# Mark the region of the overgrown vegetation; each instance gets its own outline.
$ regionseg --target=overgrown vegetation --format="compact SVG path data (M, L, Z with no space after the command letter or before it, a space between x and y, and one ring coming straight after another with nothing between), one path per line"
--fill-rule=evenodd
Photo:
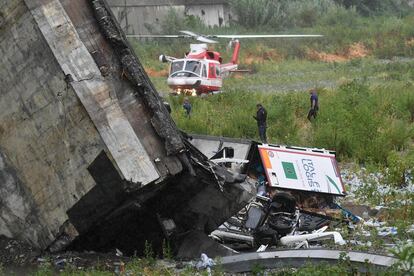
M189 120L183 116L181 105L182 98L172 98L173 116L179 126L188 132L235 137L258 138L255 123L251 117L255 111L255 103L262 102L268 110L269 120L268 135L272 143L321 147L336 150L340 158L355 160L361 163L376 163L391 167L388 173L390 182L401 184L402 177L412 165L412 156L406 153L412 148L414 109L414 60L381 61L377 58L414 57L414 14L406 5L406 1L394 0L380 1L320 0L304 1L241 0L230 1L232 9L243 19L230 27L209 29L203 26L195 17L180 18L172 15L163 26L163 32L167 33L191 26L201 33L227 33L262 32L289 29L289 33L318 33L326 35L323 39L295 40L285 40L243 41L240 66L252 70L253 74L233 77L225 81L225 94L205 99L193 99L193 117ZM160 71L163 65L156 64L156 57L160 52L181 57L188 44L182 41L178 44L168 45L159 41L146 44L134 44L145 66ZM308 96L305 92L313 87L318 87L321 101L321 111L317 120L311 124L305 118L308 106ZM165 81L165 76L152 77L155 84L161 91L168 91ZM228 56L224 45L215 45L216 49ZM327 52L331 55L324 61Z
M408 273L412 273L414 270L414 244L410 243L412 244L404 244L391 252L399 259L399 260L397 264L396 265L397 268Z
M277 1L269 0L238 0L231 2L232 8L241 20L234 22L228 27L221 28L204 26L198 17L191 16L181 17L174 9L170 10L168 15L160 25L160 34L175 34L184 29L206 34L281 33L308 33L325 35L320 39L308 39L304 40L290 39L279 40L273 39L254 41L243 40L243 49L242 53L246 53L245 49L251 49L247 53L256 52L258 44L263 45L262 50L269 48L276 50L278 59L297 58L315 59L312 51L349 55L353 44L358 43L373 57L384 58L390 58L396 56L414 57L414 18L413 9L398 3L407 1L399 0L374 1L330 0L281 0ZM137 44L135 45L141 56L147 56L151 55L152 65L154 65L160 52L176 56L182 56L191 41L161 39L145 45ZM213 46L222 52L226 52L226 43ZM363 16L368 8L369 16ZM148 26L149 30L155 29Z
M307 121L306 116L308 109L308 94L304 92L270 93L260 93L243 90L231 90L226 93L207 98L192 98L194 114L190 120L184 116L181 106L182 98L171 98L173 109L173 116L178 125L187 132L221 136L251 138L257 139L257 127L252 117L255 112L255 104L259 102L264 104L268 112L268 135L271 142L277 144L299 145L332 149L336 151L339 159L355 159L361 163L372 162L384 164L395 164L396 171L391 173L393 178L400 176L407 170L412 163L411 158L398 160L397 156L391 155L397 151L407 151L412 148L412 140L414 136L414 127L411 121L410 108L406 103L412 94L412 88L382 86L373 88L368 87L364 82L355 80L341 85L338 89L330 90L320 89L319 95L321 108L317 120L312 123Z
M284 268L269 270L258 264L253 264L251 268L251 273L246 275L302 275L306 276L311 275L324 275L328 276L335 275L410 275L405 273L410 273L413 268L413 245L403 245L394 251L395 256L398 258L398 262L392 267L385 269L380 269L372 267L368 262L364 268L364 273L359 272L358 266L352 263L345 252L342 253L337 264L334 265L324 262L316 264L309 262L303 266L298 268ZM165 263L161 262L155 263L150 262L146 259L140 259L136 258L129 261L126 265L124 270L115 272L115 275L136 275L151 276L156 275L163 276L178 275L182 276L199 275L210 275L205 271L199 271L189 264L185 265L183 268L177 269L173 263ZM59 272L59 275L70 276L78 275L91 276L101 276L114 275L114 271L112 271L107 267L101 267L85 269L79 269L69 266ZM36 276L40 276L57 275L57 271L53 269L52 265L49 262L31 275ZM224 276L229 274L224 272L220 266L216 266L212 270L211 276Z
M407 14L410 8L407 0L308 0L230 0L230 7L240 20L236 20L237 24L245 27L249 29L254 29L258 27L266 27L278 30L289 29L297 27L313 27L325 23L327 19L333 19L333 15L340 15L343 21L345 16L354 16L359 15L364 17L381 15L402 17ZM352 20L351 18L346 20Z

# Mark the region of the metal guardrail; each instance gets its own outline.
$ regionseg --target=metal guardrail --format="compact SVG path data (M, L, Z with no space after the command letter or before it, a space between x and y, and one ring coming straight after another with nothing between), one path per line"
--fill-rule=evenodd
M345 256L351 263L355 264L361 272L366 271L368 267L375 267L379 269L383 269L391 266L397 262L397 259L390 256L380 255L362 252L338 250L318 249L307 249L303 250L280 250L274 251L246 253L237 255L223 257L220 264L226 272L236 273L249 272L254 267L258 265L266 269L290 267L299 267L304 265L309 262L317 264L320 263L337 264L339 260Z

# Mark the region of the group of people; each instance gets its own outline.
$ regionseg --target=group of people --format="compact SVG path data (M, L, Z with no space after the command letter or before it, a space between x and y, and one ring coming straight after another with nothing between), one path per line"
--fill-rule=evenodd
M259 136L263 144L267 144L267 138L266 134L267 124L266 122L267 118L267 112L266 110L260 102L256 106L257 110L256 114L257 115L252 117L257 121ZM309 93L310 93L310 109L306 118L310 121L313 119L316 119L319 108L318 98L317 94L316 89L311 89Z
M260 102L256 106L257 110L256 115L252 117L257 121L258 130L260 139L263 144L267 144L267 138L266 134L267 126L267 111ZM309 93L310 93L310 109L306 118L310 121L313 119L316 119L319 108L318 98L317 94L316 89L311 89ZM189 119L191 117L192 107L190 102L188 98L184 98L183 107L186 115Z

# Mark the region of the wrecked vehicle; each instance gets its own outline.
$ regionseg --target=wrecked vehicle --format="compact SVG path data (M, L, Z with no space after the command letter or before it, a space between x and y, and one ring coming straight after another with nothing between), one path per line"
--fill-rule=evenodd
M336 232L325 232L328 225L333 226L349 222L358 222L359 218L335 203L335 197L342 197L346 195L345 190L335 158L334 152L325 150L274 145L262 145L257 143L225 138L220 141L215 154L211 156L211 160L239 171L247 174L257 182L257 196L235 216L211 233L211 237L236 249L244 248L257 248L261 246L287 245L309 246L307 242L333 238L336 243L343 244L344 242L340 234ZM214 148L212 141L214 137L204 137L198 136L197 139L204 140L204 144L199 141L194 143L208 145ZM238 157L234 157L235 150L231 146L236 146ZM236 169L234 164L239 164Z
M298 230L302 227L300 219L300 212L296 205L296 201L294 197L288 193L284 192L279 192L272 198L257 196L256 200L249 203L244 212L240 212L237 217L232 218L210 234L211 237L219 242L229 245L235 249L255 248L259 251L262 251L269 247L276 246L286 246L299 248L303 247L308 248L311 242L333 239L335 243L341 245L346 244L339 232L325 232L328 226L324 226L311 232Z

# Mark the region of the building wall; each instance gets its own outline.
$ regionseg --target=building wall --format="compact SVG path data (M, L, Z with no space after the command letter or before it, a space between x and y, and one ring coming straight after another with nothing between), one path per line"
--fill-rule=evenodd
M121 25L126 34L149 34L155 32L160 32L160 26L172 8L183 18L187 15L191 15L198 16L207 26L224 26L228 24L231 19L231 13L226 0L203 0L199 1L171 0L144 1L134 0L109 0L108 3L118 21Z
M216 5L188 5L186 8L186 15L191 15L199 17L205 25L210 26L223 26L228 25L230 18L230 14L226 6L222 4Z
M152 6L131 6L125 7L111 6L111 10L121 26L125 34L148 34L161 31L161 24L165 21L170 10L172 8L180 15L184 16L185 10L185 5L167 6Z

